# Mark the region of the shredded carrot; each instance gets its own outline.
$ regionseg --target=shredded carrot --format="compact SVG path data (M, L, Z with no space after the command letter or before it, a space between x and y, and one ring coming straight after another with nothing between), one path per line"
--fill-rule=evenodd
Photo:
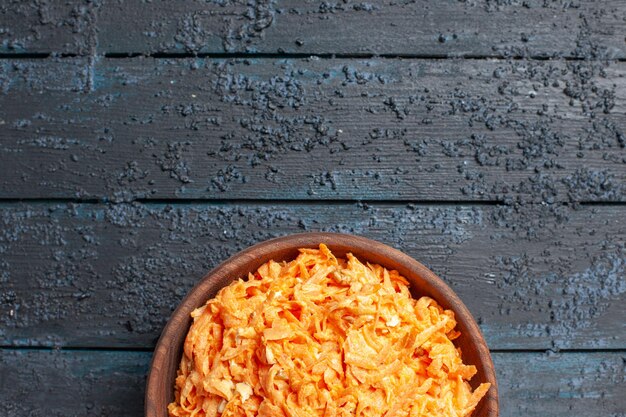
M459 336L453 311L442 309L432 298L413 299L408 288L409 282L397 272L377 265L364 264L349 253L345 259L337 259L323 243L318 249L302 249L295 261L279 263L269 260L245 281L239 280L220 290L217 296L192 313L193 322L184 344L184 351L175 385L175 400L168 407L170 417L257 416L289 417L380 416L469 416L491 385L483 382L473 393L468 382L476 372L475 366L464 364L452 340Z

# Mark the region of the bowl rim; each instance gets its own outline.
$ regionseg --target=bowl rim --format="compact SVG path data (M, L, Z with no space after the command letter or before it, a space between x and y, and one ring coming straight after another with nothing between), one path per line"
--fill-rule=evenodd
M378 255L388 258L390 262L382 262L381 265L386 267L391 263L403 275L417 275L435 292L445 295L445 300L436 300L445 307L453 309L458 323L462 321L467 330L469 341L476 349L481 363L472 363L483 368L486 381L491 383L491 387L481 402L481 408L486 410L485 417L495 417L499 416L498 387L492 358L481 331L469 310L452 289L432 271L410 256L392 247L378 241L351 234L323 232L308 232L282 236L257 243L233 255L208 272L203 278L199 280L178 305L168 320L155 347L147 378L144 402L144 416L149 417L168 416L157 409L158 397L167 398L168 389L173 391L173 381L167 381L165 365L171 352L177 352L177 356L182 352L182 347L191 321L190 316L191 311L205 303L218 290L233 280L241 277L240 273L235 272L245 266L249 266L249 272L254 272L258 267L272 258L272 254L281 251L294 250L304 247L316 247L323 243L335 251L353 252L360 260L364 255L355 253L360 251L365 252L365 259ZM185 330L180 337L180 326L185 326ZM453 307L444 305L453 303ZM176 364L181 360L177 357Z

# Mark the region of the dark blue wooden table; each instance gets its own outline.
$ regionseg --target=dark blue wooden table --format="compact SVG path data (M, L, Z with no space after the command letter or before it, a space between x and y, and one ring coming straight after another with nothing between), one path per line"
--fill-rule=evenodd
M626 416L626 1L456 0L423 1L187 0L172 1L72 0L50 2L3 0L0 7L0 416L141 416L145 378L155 341L173 308L206 271L235 252L264 239L296 232L320 230L361 234L397 247L429 266L454 288L475 315L493 352L499 378L502 416Z

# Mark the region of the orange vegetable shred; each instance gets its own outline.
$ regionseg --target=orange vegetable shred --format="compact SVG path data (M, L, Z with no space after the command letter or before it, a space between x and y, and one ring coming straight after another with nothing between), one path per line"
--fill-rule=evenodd
M459 336L453 311L442 309L431 297L412 298L405 278L378 265L364 264L349 253L344 260L336 258L324 244L317 249L301 249L298 257L290 262L267 262L246 280L239 280L220 290L217 296L192 313L193 323L184 342L184 351L175 385L175 401L168 406L170 417L237 416L307 417L360 416L469 416L491 385L483 382L473 393L468 382L476 372L475 366L464 364L452 340Z

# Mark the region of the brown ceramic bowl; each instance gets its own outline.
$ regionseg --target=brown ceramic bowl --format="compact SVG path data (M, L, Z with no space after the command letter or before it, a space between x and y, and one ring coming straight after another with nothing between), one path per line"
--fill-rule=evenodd
M183 343L191 323L190 313L216 295L217 291L235 279L246 276L271 259L278 261L295 259L299 248L306 247L315 248L321 243L326 244L339 258L350 252L362 261L379 264L389 269L394 269L409 280L414 297L428 295L445 308L453 310L457 320L457 328L463 335L454 341L462 350L464 362L475 365L478 371L471 381L473 389L483 382L489 382L493 385L473 413L472 417L497 417L499 412L496 377L494 367L487 345L472 315L454 292L444 282L425 266L401 252L379 242L351 235L327 233L307 233L287 236L259 243L235 255L207 274L190 292L175 311L163 331L155 350L147 383L145 402L145 417L168 417L167 406L174 398L173 386L182 353Z

